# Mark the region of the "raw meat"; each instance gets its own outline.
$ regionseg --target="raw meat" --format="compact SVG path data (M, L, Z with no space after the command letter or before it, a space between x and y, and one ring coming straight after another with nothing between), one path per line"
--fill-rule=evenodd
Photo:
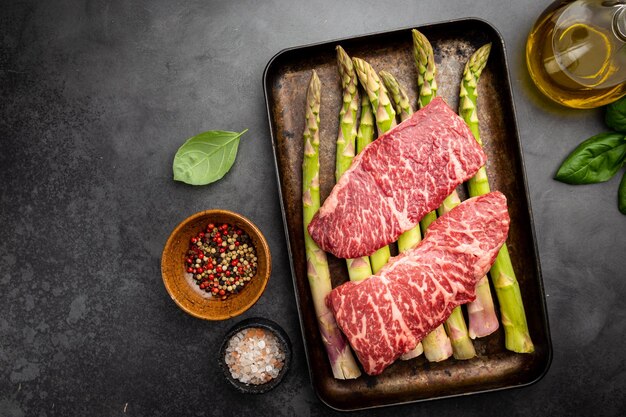
M486 161L486 156L463 120L440 98L436 98L410 118L372 143L357 156L349 170L345 172L308 227L309 233L322 249L342 258L353 258L372 254L378 249L396 240L400 234L414 227L424 215L438 207L456 186L471 178Z
M497 191L467 200L448 213L432 223L424 239L417 247L391 259L377 274L362 282L348 282L334 289L327 297L326 301L336 318L337 323L348 339L366 372L371 375L379 374L405 352L411 351L423 337L445 321L455 307L474 300L476 284L490 268L507 236L509 221L505 196Z

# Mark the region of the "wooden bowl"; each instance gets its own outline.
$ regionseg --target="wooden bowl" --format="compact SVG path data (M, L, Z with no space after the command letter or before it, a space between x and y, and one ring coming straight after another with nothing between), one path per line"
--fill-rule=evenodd
M215 321L228 319L239 315L249 309L260 297L264 291L271 273L271 257L269 247L262 233L250 220L236 213L225 210L208 210L192 215L179 224L169 236L162 254L161 263L161 271L164 284L171 297L180 308L191 315L202 319ZM244 231L249 235L256 250L257 262L257 272L239 293L229 295L225 300L209 297L207 293L199 289L188 276L185 261L191 238L204 231L209 223L220 224L226 223L234 225Z

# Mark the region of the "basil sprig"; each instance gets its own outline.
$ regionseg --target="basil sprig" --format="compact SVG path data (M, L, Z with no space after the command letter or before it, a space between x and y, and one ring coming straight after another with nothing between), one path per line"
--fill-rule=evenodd
M606 109L605 120L606 125L610 128L617 131L621 132L626 133L626 97L608 105Z
M174 158L173 165L174 180L184 182L191 185L205 185L221 179L232 167L237 153L240 138L248 129L239 133L227 131L208 131L197 135L187 140L178 150Z
M570 184L587 184L603 182L608 180L613 177L622 166L626 158L626 138L624 134L616 132L608 132L593 136L580 144L565 160L556 174L555 179Z
M607 181L615 175L626 162L626 96L606 107L605 120L606 125L615 131L598 134L582 142L564 161L555 175L555 179L570 184L589 184ZM624 173L618 189L618 210L626 216L626 173Z

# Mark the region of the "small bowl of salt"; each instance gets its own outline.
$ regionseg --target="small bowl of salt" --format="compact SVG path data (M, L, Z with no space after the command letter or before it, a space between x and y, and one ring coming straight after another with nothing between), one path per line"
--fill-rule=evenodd
M262 318L250 318L240 322L228 331L220 350L219 363L228 381L238 390L243 393L265 393L278 385L289 368L291 357L291 344L285 331L277 324L270 320Z

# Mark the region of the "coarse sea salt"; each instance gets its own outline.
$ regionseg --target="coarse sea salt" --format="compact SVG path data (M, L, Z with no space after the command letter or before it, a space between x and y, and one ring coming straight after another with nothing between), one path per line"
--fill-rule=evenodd
M244 329L235 334L229 341L225 351L225 361L233 378L243 383L248 384L258 385L266 383L277 377L284 365L285 356L280 343L276 336L271 332L265 329L252 327Z

